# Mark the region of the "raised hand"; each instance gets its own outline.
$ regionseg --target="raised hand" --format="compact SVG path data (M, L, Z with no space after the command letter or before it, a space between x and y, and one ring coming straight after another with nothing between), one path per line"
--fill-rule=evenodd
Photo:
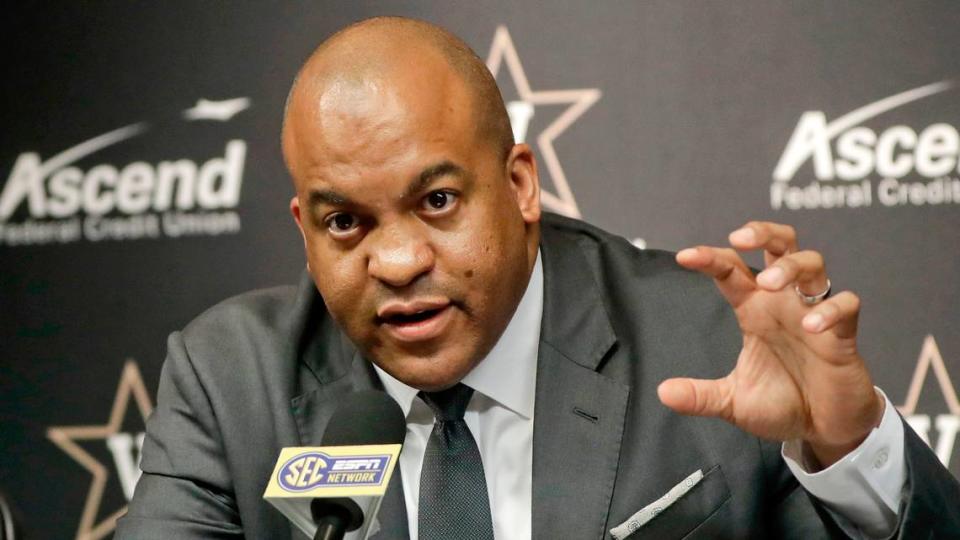
M701 246L680 251L676 258L680 265L710 275L735 312L744 339L734 370L722 379L711 380L676 378L663 381L657 391L662 402L679 413L722 418L757 436L775 440L801 439L807 442L822 466L827 467L857 447L881 420L885 401L875 392L872 381L855 343L860 302L855 294L845 291L818 302L815 297L829 288L822 256L816 251L798 251L793 227L767 222L751 222L728 236L733 249ZM763 249L766 268L755 276L737 252Z

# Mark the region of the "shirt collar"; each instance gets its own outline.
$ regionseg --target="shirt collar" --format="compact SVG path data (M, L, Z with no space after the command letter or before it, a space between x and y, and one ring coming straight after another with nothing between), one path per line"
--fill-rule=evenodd
M543 306L543 294L544 280L541 256L538 250L535 266L524 294L508 325L488 355L463 378L463 383L505 407L529 419L533 417L535 398L536 371ZM387 393L397 401L406 417L409 413L414 399L419 391L394 378L374 364L375 369Z

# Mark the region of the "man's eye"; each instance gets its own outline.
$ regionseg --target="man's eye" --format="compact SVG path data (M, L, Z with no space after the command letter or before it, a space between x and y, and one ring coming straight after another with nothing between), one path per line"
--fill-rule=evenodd
M359 224L359 221L357 217L351 214L343 213L338 213L329 217L326 222L327 228L333 233L338 234L348 233L356 229Z
M424 200L424 209L431 211L436 211L443 210L451 206L457 201L457 194L447 191L434 191L427 195Z

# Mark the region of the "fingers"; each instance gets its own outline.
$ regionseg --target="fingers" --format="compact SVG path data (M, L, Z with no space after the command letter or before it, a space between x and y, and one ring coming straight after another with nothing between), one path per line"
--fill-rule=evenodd
M700 416L717 417L727 419L732 418L731 401L732 392L727 378L713 380L684 378L672 378L661 383L657 390L659 398L663 404L681 414Z
M827 286L827 279L822 255L815 251L797 251L796 229L788 225L766 222L752 221L730 234L729 239L734 248L741 250L763 249L768 268L756 276L756 282L761 288L771 291L777 291L792 283L796 283L801 292L812 296L823 292Z
M721 292L730 303L735 307L741 303L747 294L755 289L752 272L734 250L727 248L716 248L705 246L685 249L677 253L676 259L679 264L691 270L695 270L714 278Z
M770 264L778 258L786 254L797 251L797 241L795 229L791 226L769 222L751 221L729 235L729 243L738 250L750 250L763 249L766 264Z
M809 333L822 333L831 329L838 338L851 338L856 335L860 305L860 299L852 292L844 291L828 299L812 308L802 319L802 327Z
M766 269L758 274L756 280L758 285L764 289L772 291L780 290L789 284L796 283L802 293L813 296L822 292L827 288L827 280L823 257L819 252L806 250L794 253L780 257Z
M698 246L693 248L684 249L677 253L677 261L685 267L701 272L719 280L725 280L731 277L734 270L748 271L747 267L740 257L734 250L725 248L715 248L707 246Z

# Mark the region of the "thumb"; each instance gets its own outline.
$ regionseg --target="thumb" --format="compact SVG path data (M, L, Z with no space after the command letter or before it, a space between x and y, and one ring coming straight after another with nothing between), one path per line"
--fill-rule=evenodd
M659 398L664 405L679 413L688 415L730 418L729 381L725 378L713 380L685 378L672 378L661 383L657 390Z

